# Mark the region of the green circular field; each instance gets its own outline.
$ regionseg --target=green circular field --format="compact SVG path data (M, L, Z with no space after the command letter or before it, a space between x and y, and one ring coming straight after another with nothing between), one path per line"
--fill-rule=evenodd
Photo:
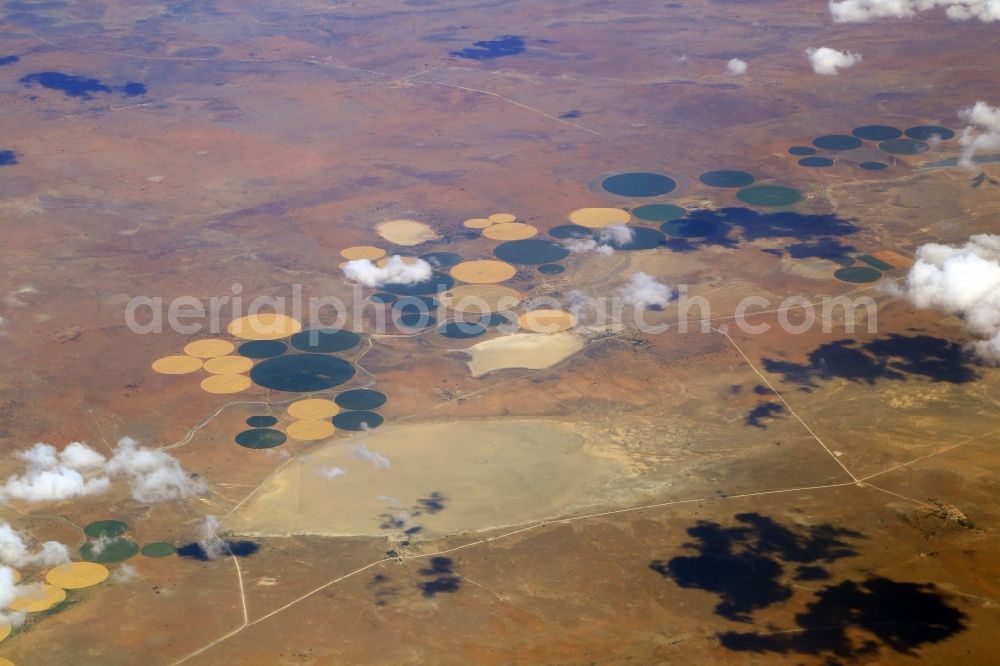
M852 266L837 270L833 275L838 279L845 282L854 283L864 283L873 282L879 280L882 276L881 272L873 268L860 266Z
M342 408L346 410L370 410L375 409L383 405L387 400L385 393L370 389L353 389L339 394L335 398L335 403Z
M353 332L345 330L325 328L303 330L291 336L290 341L294 348L304 351L322 353L333 353L350 349L359 344L361 340L360 336Z
M560 274L565 271L565 267L559 264L540 264L538 268L539 273L546 275Z
M737 198L747 204L765 207L778 207L791 205L801 200L801 192L792 188L775 185L755 185L741 190L736 194Z
M895 139L902 136L903 132L895 127L880 125L869 125L856 128L851 132L854 136L860 139L872 141L883 141Z
M948 128L939 126L927 125L922 125L909 128L904 132L907 137L921 141L926 141L936 136L943 140L949 140L955 136L955 132Z
M913 155L923 153L929 151L929 144L921 140L917 140L912 138L898 138L880 143L879 148L884 151L892 154L905 155Z
M795 156L804 156L813 155L817 152L816 148L809 146L793 146L788 149L788 153Z
M704 173L698 178L702 183L709 186L721 188L739 188L748 186L756 180L753 175L747 172L735 170L717 170Z
M237 350L239 354L245 357L256 359L269 358L281 355L287 351L288 347L284 342L273 340L258 340L244 343L239 346Z
M678 206L670 204L649 204L635 208L631 211L632 215L642 220L654 222L663 222L683 217L687 214L684 209Z
M817 156L809 156L801 159L797 162L801 166L815 168L823 168L833 166L834 162L833 160L825 157Z
M570 254L570 250L563 246L550 241L539 239L526 239L504 242L495 248L493 253L496 258L513 264L532 265L557 262L565 258Z
M864 162L858 165L860 169L871 171L879 171L888 168L887 164L880 162L868 161L870 162Z
M246 419L246 424L254 428L264 428L272 426L277 423L278 419L276 417L268 415L260 415L258 416L252 416Z
M334 426L341 430L356 431L362 431L366 429L372 429L376 428L382 424L384 420L380 414L370 411L346 411L338 414L332 418Z
M334 387L344 383L353 377L356 371L350 363L334 356L310 353L298 353L271 358L258 363L250 372L251 379L259 386L277 391L294 392L312 392Z
M162 558L176 553L176 547L172 544L164 542L154 542L143 545L140 551L143 556L154 558Z
M111 538L120 536L127 531L127 525L122 521L110 519L106 519L93 522L84 527L84 532L88 537L97 539L102 537Z
M854 136L846 135L826 135L815 138L812 143L816 147L824 150L837 151L841 151L850 150L861 147L863 143L860 139Z
M246 448L255 449L263 449L272 448L284 444L286 440L286 436L283 432L273 429L261 427L243 431L236 435L235 440L237 444Z
M652 197L665 195L673 191L677 185L676 181L664 175L650 172L629 172L615 175L604 179L601 184L602 189L617 196L628 197Z
M124 561L139 553L139 546L136 542L119 537L110 539L106 539L102 541L87 541L79 550L82 557L88 561L100 563L112 563Z

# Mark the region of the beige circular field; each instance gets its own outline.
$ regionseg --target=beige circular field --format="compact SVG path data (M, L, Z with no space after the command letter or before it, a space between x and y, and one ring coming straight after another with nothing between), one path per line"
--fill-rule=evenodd
M341 256L349 261L366 259L374 261L383 257L388 253L384 249L373 246L352 246L344 249L340 251Z
M492 225L492 221L486 218L472 218L464 221L462 226L472 229L484 229Z
M325 419L334 416L340 412L340 408L334 401L316 398L298 400L290 404L287 410L288 414L294 418L301 419Z
M46 575L46 583L65 589L79 589L94 586L109 578L109 572L107 568L100 564L89 562L72 562L54 567Z
M576 318L570 313L562 310L550 309L541 309L524 313L519 317L518 322L521 328L538 333L553 333L568 330L576 324Z
M432 227L424 222L408 219L398 219L384 222L377 225L376 232L383 238L395 244L405 246L415 246L429 241L438 240L440 237Z
M571 212L568 217L572 223L589 228L600 228L628 223L631 218L630 214L626 211L616 208L583 208Z
M460 313L479 314L488 314L494 312L513 309L523 300L522 294L514 289L505 286L493 284L470 284L457 287L441 294L438 301L446 308Z
M152 364L152 369L156 372L162 374L174 375L187 374L194 372L202 368L203 363L202 359L191 356L183 355L170 355L155 360Z
M14 662L6 658L0 657L0 666L15 666Z
M236 337L249 340L274 340L284 338L298 332L302 329L302 324L298 320L282 314L272 313L260 313L253 315L248 315L230 322L227 328L228 332Z
M229 341L218 339L206 339L194 341L184 347L184 353L191 356L207 359L221 356L232 353L235 349L235 345Z
M309 441L323 439L332 436L335 432L335 428L332 422L328 420L310 419L295 421L287 426L286 433L288 436L298 440Z
M537 235L538 231L535 227L527 224L519 223L502 223L491 226L483 230L483 236L495 240L505 241L526 239Z
M7 638L11 633L12 629L11 625L7 624L0 624L0 642ZM0 665L2 665L4 661L0 661Z
M229 394L243 391L250 387L252 383L250 377L240 374L221 374L219 375L213 375L203 380L200 385L203 390L209 393L218 394Z
M60 587L48 584L42 584L40 588L32 590L32 593L13 600L9 606L10 609L18 612L39 612L47 610L64 601L66 597L65 591Z
M246 357L234 355L228 355L209 359L204 364L204 370L215 375L227 375L240 374L248 371L252 368L254 364L252 359Z
M489 221L494 224L502 224L511 223L515 222L517 218L514 214L506 213L496 213L488 216Z
M516 274L516 269L513 265L497 260L474 260L460 263L451 268L450 273L454 279L471 284L489 284L501 282L511 278Z

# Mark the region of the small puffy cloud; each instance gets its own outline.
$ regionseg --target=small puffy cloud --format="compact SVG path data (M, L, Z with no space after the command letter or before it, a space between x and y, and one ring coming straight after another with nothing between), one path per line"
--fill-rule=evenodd
M36 548L32 549L23 535L14 529L10 524L3 522L0 526L0 564L18 568L33 566L51 566L64 563L69 561L69 552L66 546L56 541L49 541L42 543Z
M974 156L981 151L1000 149L1000 106L991 106L983 101L978 101L971 107L960 111L959 116L969 124L962 132L959 138L959 143L964 148L959 162L962 166L970 168L974 165L973 160Z
M389 458L377 452L369 450L366 445L359 445L353 449L353 454L360 459L369 461L376 469L387 469L391 468L391 462Z
M218 528L220 521L217 516L207 515L201 529L201 535L198 541L199 546L207 558L212 559L228 554L228 548L226 543L217 534Z
M594 252L608 256L614 254L614 248L609 245L601 243L591 237L584 239L569 239L564 242L564 246L573 253Z
M138 569L130 564L120 564L111 572L110 577L111 582L118 584L124 584L132 582L138 579L140 576Z
M979 20L985 22L1000 21L1000 0L830 0L828 7L834 21L840 23L865 22L881 18L912 18L920 12L936 8L945 8L946 15L953 20Z
M745 61L738 58L731 58L726 65L726 73L733 76L740 76L746 74L748 69L748 65Z
M625 303L637 308L663 307L669 302L673 294L670 286L643 272L636 272L631 275L628 283L619 289L619 294Z
M915 263L911 268L903 285L889 290L907 298L920 308L936 308L961 317L970 332L982 338L971 345L972 350L983 360L994 365L1000 365L1000 235L992 234L973 235L964 245L957 247L939 244L925 244L918 249Z
M431 264L422 259L414 260L397 255L392 255L384 265L380 267L368 259L364 259L348 261L343 269L344 275L349 279L368 287L380 287L386 283L401 284L414 284L424 282L431 279L433 271Z
M827 47L805 49L805 53L811 64L815 73L822 75L837 75L839 70L851 67L862 61L861 54L840 51Z
M635 234L633 229L623 224L619 224L600 229L597 233L596 238L599 243L606 244L611 244L619 246L625 245L634 240Z
M348 474L347 470L337 466L324 465L316 470L318 475L327 479L332 479Z
M177 460L163 450L141 447L129 437L119 441L110 459L83 443L73 442L59 452L51 444L39 443L15 455L26 464L25 472L8 477L0 486L0 499L32 502L59 501L103 493L109 489L114 478L120 476L128 481L133 499L148 504L186 498L200 493L203 489L201 484L190 479Z
M622 224L602 228L591 237L583 238L571 238L564 241L564 246L573 253L594 252L608 256L612 255L617 247L621 247L632 241L635 235L634 230L626 225Z

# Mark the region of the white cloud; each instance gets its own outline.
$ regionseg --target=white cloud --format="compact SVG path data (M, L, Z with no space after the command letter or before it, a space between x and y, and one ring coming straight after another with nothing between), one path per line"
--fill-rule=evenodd
M69 562L69 552L66 546L56 541L49 541L42 543L37 549L32 550L21 533L14 530L10 523L0 523L0 564L18 568L32 566L49 566Z
M880 18L913 18L917 13L936 8L945 8L947 17L953 20L968 20L977 19L984 22L1000 21L1000 0L829 0L829 10L834 21L839 23L864 22Z
M984 339L971 344L973 351L982 359L995 365L1000 365L1000 234L980 234L970 237L968 242L959 247L937 244L925 244L917 250L915 263L911 268L904 285L891 291L908 298L919 308L937 308L962 317L970 332Z
M736 76L745 75L748 69L748 64L744 61L738 58L731 58L726 65L726 73L730 75Z
M210 515L206 517L201 529L202 533L201 537L198 542L206 557L213 559L228 554L228 546L217 534L218 527L220 523L220 518Z
M203 488L201 484L190 479L177 460L162 450L140 447L132 438L123 438L118 444L110 460L85 444L75 441L59 452L51 444L39 443L28 449L18 452L15 456L26 463L26 471L10 476L0 486L0 499L32 502L59 501L106 492L117 475L127 478L133 499L148 504L185 498L200 493Z
M822 75L838 75L838 70L851 67L862 61L861 54L840 51L827 47L805 49L805 53L811 64L815 73Z
M962 132L959 138L959 142L963 149L959 164L971 169L974 165L973 158L979 151L1000 149L1000 106L991 106L983 101L977 101L974 106L960 111L959 116L969 124Z
M636 272L631 275L629 282L619 289L619 293L625 303L637 308L664 307L671 299L673 292L669 285L662 283L655 278L643 272Z
M570 238L564 241L564 246L572 252L577 253L589 252L593 251L603 255L609 256L613 254L616 246L621 247L632 241L635 236L634 230L626 225L622 224L603 228L596 232L593 237L585 238Z
M317 469L317 474L322 477L328 479L332 479L348 474L347 470L337 466L324 465Z
M412 284L428 281L432 276L433 270L431 264L422 259L413 260L394 254L381 268L368 259L364 259L348 261L343 269L345 276L349 279L369 287L379 287L387 283Z
M128 564L119 564L111 573L110 578L111 582L118 584L123 584L131 582L139 578L140 577L138 569L132 565Z
M359 445L353 449L353 454L359 458L371 462L374 467L378 469L387 469L391 468L391 462L389 458L377 452L369 450L366 445Z
M565 247L574 253L580 253L594 251L604 255L609 256L614 253L614 248L609 245L599 243L593 238L585 239L569 239L563 242Z
M622 246L633 241L635 237L635 233L633 229L624 224L620 224L603 228L597 232L596 239L599 243L608 244L613 244L618 246Z

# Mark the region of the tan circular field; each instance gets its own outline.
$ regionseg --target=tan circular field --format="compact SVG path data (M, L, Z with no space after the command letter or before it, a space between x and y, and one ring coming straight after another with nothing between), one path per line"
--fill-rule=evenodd
M376 232L383 238L395 244L405 246L415 246L429 241L438 240L440 237L432 227L424 222L408 219L398 219L384 222L377 225Z
M246 357L234 355L228 355L209 359L204 364L204 370L212 374L219 375L227 375L240 374L248 371L252 368L254 364L252 359Z
M583 208L571 212L568 217L571 222L578 225L590 228L600 228L627 223L631 218L630 214L626 211L616 208Z
M0 624L0 642L7 638L11 633L12 629L11 625L7 624ZM0 665L2 665L4 661L0 661Z
M15 666L14 662L6 658L0 657L0 666Z
M48 584L42 584L40 589L33 590L32 594L26 595L13 600L9 606L10 609L18 612L39 612L47 610L64 601L66 597L65 591L60 587Z
M515 222L517 218L514 214L506 213L496 213L488 216L489 221L494 224L500 224L511 223Z
M250 377L240 374L221 374L219 375L213 375L203 380L200 385L203 390L209 393L218 394L228 394L240 392L249 388L252 384Z
M218 339L206 339L194 341L184 347L184 353L191 356L207 359L221 356L232 353L235 349L235 345L229 341Z
M470 284L457 287L441 294L439 298L441 305L448 309L471 314L486 314L499 311L512 309L522 301L523 297L521 293L509 287L493 284Z
M375 246L354 246L343 249L340 253L342 257L350 261L366 259L374 261L383 257L387 254L386 250Z
M79 589L94 586L109 578L109 572L107 568L100 564L89 562L72 562L54 567L46 575L46 583L65 589Z
M495 240L505 241L526 239L537 235L538 231L536 227L527 224L519 223L502 223L491 226L483 230L483 236Z
M236 337L249 340L274 340L284 338L298 332L302 329L302 324L298 320L282 314L270 313L260 313L253 315L248 315L230 322L227 328L228 332Z
M492 221L486 218L472 218L464 221L462 226L472 229L484 229L492 225Z
M315 398L310 398L297 401L290 404L287 410L288 414L294 418L301 419L325 419L334 416L340 412L340 408L334 401L330 400Z
M290 437L299 440L307 441L323 439L332 436L335 432L335 428L332 422L328 420L310 419L306 419L293 422L286 429L286 434Z
M576 318L570 313L562 310L550 309L541 309L524 313L519 317L518 322L521 328L538 333L553 333L568 330L576 324Z
M162 374L174 375L187 374L194 372L202 368L203 363L202 359L186 355L170 355L155 360L152 364L152 369L156 372Z
M497 283L512 278L516 273L516 269L513 265L497 260L475 260L460 263L451 268L450 273L453 278L460 281L473 284L488 284Z

